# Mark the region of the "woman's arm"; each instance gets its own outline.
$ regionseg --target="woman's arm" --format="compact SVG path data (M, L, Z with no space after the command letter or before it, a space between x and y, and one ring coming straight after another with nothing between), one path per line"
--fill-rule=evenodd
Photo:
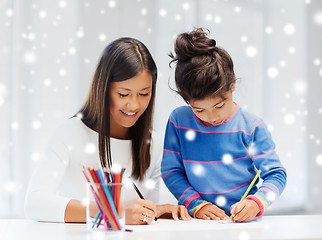
M70 200L66 208L65 212L64 221L67 223L85 223L86 221L86 207L82 202L82 201L71 199L73 200ZM95 202L91 202L90 205L90 209L91 217L95 217L99 210Z

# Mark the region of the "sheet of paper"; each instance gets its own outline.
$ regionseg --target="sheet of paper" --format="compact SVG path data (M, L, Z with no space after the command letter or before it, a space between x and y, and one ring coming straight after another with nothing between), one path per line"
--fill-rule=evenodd
M239 223L227 220L228 221L221 220L217 221L213 220L209 220L193 219L189 221L177 221L166 219L158 219L158 221L153 221L148 225L125 225L125 229L135 232L167 231L184 231L203 230L238 229L261 228L265 227L258 221L254 221Z

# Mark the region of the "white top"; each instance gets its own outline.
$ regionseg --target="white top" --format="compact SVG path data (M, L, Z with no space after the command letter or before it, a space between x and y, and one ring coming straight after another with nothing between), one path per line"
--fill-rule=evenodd
M98 147L98 133L89 128L78 118L75 117L68 120L55 134L46 150L45 158L39 165L30 182L25 201L25 213L27 217L39 221L64 222L65 209L68 203L71 199L83 200L86 199L86 180L82 172L82 166L100 166ZM151 163L143 182L135 182L145 198L157 203L159 196L160 173L163 143L157 140L154 135L151 151ZM117 165L126 168L123 177L123 181L129 178L132 170L131 140L123 140L111 138L110 141L113 166ZM138 198L138 196L132 187L128 187L123 191L126 199L134 198Z

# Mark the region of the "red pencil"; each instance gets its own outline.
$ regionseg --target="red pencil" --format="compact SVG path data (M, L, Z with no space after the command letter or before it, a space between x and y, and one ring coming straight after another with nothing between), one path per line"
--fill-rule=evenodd
M106 217L107 217L114 231L115 230L121 230L121 228L119 225L117 219L116 221L116 216L114 216L113 212L106 196L105 195L104 190L98 185L97 187L101 197L105 210ZM89 171L95 183L100 184L102 184L101 183L96 175L95 170L93 169L89 169Z

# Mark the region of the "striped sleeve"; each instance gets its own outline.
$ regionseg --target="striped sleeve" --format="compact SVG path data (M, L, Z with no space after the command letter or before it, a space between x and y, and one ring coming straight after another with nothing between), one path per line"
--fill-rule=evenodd
M287 179L286 169L283 167L277 154L275 149L275 145L273 141L270 133L264 122L263 124L258 125L254 131L252 137L252 141L249 146L249 153L257 169L259 169L262 171L261 176L263 182L256 193L248 198L254 200L258 204L261 209L259 216L263 214L266 207L272 204L280 195L283 191L285 187Z
M176 198L180 205L186 206L188 210L190 215L193 216L192 210L196 207L200 205L204 200L202 199L197 191L195 191L188 181L183 164L181 151L180 146L180 139L178 130L176 126L175 120L170 116L167 124L164 142L164 148L162 161L161 168L161 175L164 182L167 187L170 191Z

